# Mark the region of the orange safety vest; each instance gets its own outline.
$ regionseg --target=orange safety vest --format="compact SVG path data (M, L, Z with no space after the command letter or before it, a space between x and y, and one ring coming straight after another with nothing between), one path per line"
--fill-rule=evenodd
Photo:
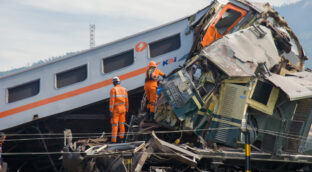
M163 72L156 68L149 68L146 73L145 86L153 86L157 87L157 80L159 76L159 75L164 76L165 74Z
M127 112L129 108L128 101L128 95L127 90L123 87L119 86L121 85L117 85L111 89L110 92L110 108L109 106L110 112L117 112L121 113L123 112Z
M156 76L157 71L156 73L155 70L157 68L149 68L146 73L146 81L151 80L157 80L158 76Z

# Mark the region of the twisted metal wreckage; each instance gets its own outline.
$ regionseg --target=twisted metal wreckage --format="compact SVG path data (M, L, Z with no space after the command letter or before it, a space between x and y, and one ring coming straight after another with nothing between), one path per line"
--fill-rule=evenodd
M312 120L312 73L303 70L306 57L296 36L283 18L267 4L258 4L240 0L232 0L225 3L215 1L209 6L210 10L194 25L190 29L195 29L195 37L191 51L183 67L178 68L169 74L167 79L160 82L162 91L158 99L154 122L144 120L144 107L146 103L144 97L142 101L141 113L136 116L132 116L127 135L127 143L111 144L106 143L108 135L84 140L79 140L72 144L70 131L66 130L63 166L68 171L187 171L222 170L237 171L245 169L244 141L245 137L244 132L249 134L252 147L251 158L252 169L268 171L301 170L311 170L312 159L311 152L312 148L310 128Z

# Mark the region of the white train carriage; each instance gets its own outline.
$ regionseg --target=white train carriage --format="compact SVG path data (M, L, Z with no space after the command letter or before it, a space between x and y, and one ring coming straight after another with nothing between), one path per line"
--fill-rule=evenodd
M118 75L122 81L122 85L129 90L132 90L143 86L144 82L145 74L149 61L153 60L159 63L158 67L167 74L180 65L182 65L190 50L193 42L194 34L192 27L210 8L207 7L193 15L165 25L132 36L88 50L57 60L0 78L0 130L4 130L10 128L32 121L34 118L38 119L67 111L109 98L109 91L112 87L111 78Z

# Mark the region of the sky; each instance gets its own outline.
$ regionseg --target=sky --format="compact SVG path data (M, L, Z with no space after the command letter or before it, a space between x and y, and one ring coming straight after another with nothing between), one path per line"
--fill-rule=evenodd
M178 19L192 14L210 4L210 0L131 0L127 1L123 0L115 0L113 1L103 0L6 0L0 0L0 71L5 71L29 65L35 62L57 56L61 56L68 52L74 52L84 50L89 48L89 24L95 24L95 42L96 46L116 40ZM279 6L300 1L301 0L251 0L255 2L270 2L272 5Z

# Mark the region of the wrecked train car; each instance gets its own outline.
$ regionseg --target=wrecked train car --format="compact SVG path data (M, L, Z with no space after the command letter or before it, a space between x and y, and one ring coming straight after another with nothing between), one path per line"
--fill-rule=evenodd
M279 16L268 4L256 4L241 0L215 1L210 5L210 10L194 25L195 35L193 45L186 61L183 66L174 70L160 84L162 91L157 101L157 110L154 117L156 123L148 125L146 121L140 121L140 114L135 132L131 124L127 133L134 136L131 141L147 141L142 143L133 142L114 146L106 143L100 143L96 145L85 144L89 149L82 151L74 147L68 152L79 151L83 160L81 169L85 169L90 165L97 170L112 171L117 168L123 171L186 171L217 170L239 171L245 169L244 158L244 139L243 131L247 130L250 135L250 139L253 150L251 157L253 169L268 171L303 170L310 171L312 163L311 148L312 99L311 82L312 73L303 71L304 67L305 56L298 39L284 19ZM64 163L68 163L71 159L65 157ZM113 164L106 163L113 160Z
M208 141L234 147L240 142L244 142L241 132L242 123L247 121L253 143L260 149L266 152L277 154L283 152L304 153L310 148L306 146L312 120L311 110L312 106L311 101L312 94L311 89L311 79L312 73L303 71L305 57L297 38L284 20L266 4L262 6L257 6L260 11L255 12L256 6L248 6L250 11L246 14L241 12L240 17L231 14L232 9L223 11L229 6L240 4L236 9L248 3L241 1L231 1L220 9L216 16L208 21L208 29L203 28L198 35L200 42L194 42L193 51L183 67L170 75L161 85L163 92L163 100L165 96L167 101L160 101L155 119L159 122L170 127L195 130L196 134ZM167 113L164 109L171 109L170 115L171 119L162 119ZM217 36L224 27L228 29L225 36ZM206 35L213 33L217 34L213 38ZM241 17L248 14L248 18ZM236 25L232 27L231 22ZM223 22L228 24L220 24Z

